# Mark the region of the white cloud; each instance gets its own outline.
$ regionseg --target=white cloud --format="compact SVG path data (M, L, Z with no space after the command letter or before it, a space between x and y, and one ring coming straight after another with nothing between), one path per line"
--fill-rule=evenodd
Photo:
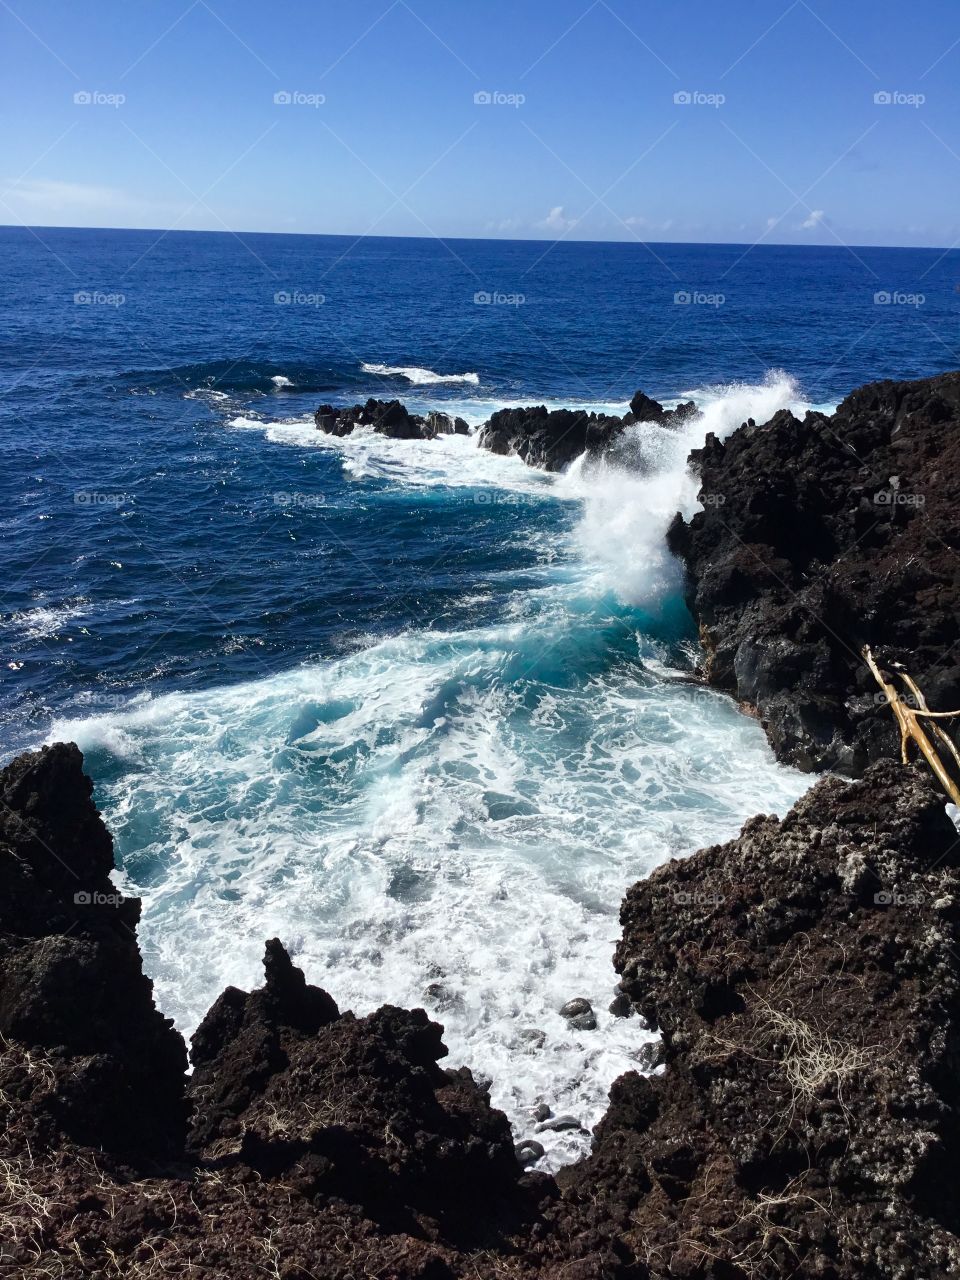
M813 210L807 219L805 219L801 225L803 229L814 229L824 224L826 215L824 210Z
M772 230L776 226L777 226L781 219L775 216L771 216L766 219L766 226L767 230Z
M645 230L654 232L663 231L669 231L674 225L674 219L667 219L661 222L637 215L632 215L621 220L623 225L635 230Z
M557 233L564 233L577 225L578 219L566 217L563 206L555 206L550 211L547 217L536 224L539 228Z
M130 199L124 192L110 187L56 180L36 179L7 180L0 195L5 201L23 203L32 208L54 212L72 208L95 210L129 207Z

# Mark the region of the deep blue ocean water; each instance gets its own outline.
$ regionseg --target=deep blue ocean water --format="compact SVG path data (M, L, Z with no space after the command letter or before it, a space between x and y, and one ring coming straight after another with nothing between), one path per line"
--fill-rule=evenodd
M867 379L931 375L958 366L960 252L867 249L487 242L0 228L5 288L0 313L0 436L4 570L0 723L4 755L56 736L79 740L118 845L122 885L144 895L143 952L163 1007L188 1031L226 982L254 983L263 939L279 933L343 1005L427 1004L446 1025L453 1056L494 1077L494 1096L519 1126L541 1095L591 1122L639 1038L605 1015L617 908L624 886L662 859L731 835L757 809L782 810L810 781L775 765L757 727L690 679L694 637L661 536L672 511L696 507L683 459L708 429L725 432L783 406L829 406ZM311 422L317 403L400 397L412 408L446 407L479 424L495 406L529 402L620 409L638 386L667 403L692 394L705 411L681 438L639 428L634 443L649 462L646 479L612 469L552 478L480 452L472 439L396 443L363 433L341 442L319 436ZM603 1033L570 1033L555 1011L565 997L583 994L597 1002ZM579 1140L558 1134L551 1161L571 1155Z

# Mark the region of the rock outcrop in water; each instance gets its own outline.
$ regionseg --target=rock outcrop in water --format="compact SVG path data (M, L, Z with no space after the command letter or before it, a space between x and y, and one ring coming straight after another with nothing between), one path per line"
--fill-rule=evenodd
M608 452L627 427L637 422L652 422L662 426L677 425L697 410L693 402L682 404L673 410L668 410L638 390L631 401L630 412L622 417L568 409L550 410L543 406L499 410L480 428L478 444L499 455L516 455L530 466L549 471L562 471L582 454L597 458Z
M423 1280L515 1276L533 1280L738 1280L789 1275L865 1280L960 1274L960 1216L951 1181L960 1153L960 842L926 774L882 761L856 783L824 780L783 819L755 817L737 840L661 868L627 895L616 962L624 994L663 1035L662 1074L621 1076L589 1157L554 1177L521 1170L537 1149L514 1151L510 1127L466 1069L444 1071L442 1029L422 1012L390 1008L357 1019L307 982L276 939L266 944L264 987L250 993L228 988L192 1037L193 1076L186 1080L183 1040L155 1010L133 933L140 905L111 888L112 843L93 805L78 749L61 745L18 758L0 774L0 1275L22 1277L182 1276L346 1280L364 1275Z
M462 418L435 411L424 415L411 414L399 400L383 401L370 398L365 404L347 408L322 405L315 412L316 426L325 433L340 437L349 436L356 427L369 427L378 433L395 439L433 439L441 435L469 433L469 426Z
M906 663L935 710L960 708L960 372L915 382L882 382L861 388L846 398L832 416L809 412L802 423L785 410L763 426L743 426L723 443L711 435L690 460L700 477L703 509L688 522L678 516L669 534L670 546L687 564L689 606L700 626L709 681L755 709L780 759L806 769L836 768L855 777L874 759L899 756L898 738L890 711L859 656L868 643L882 660Z
M544 406L497 410L479 430L478 445L500 455L518 455L527 465L549 471L561 471L583 454L596 458L611 450L626 427L638 422L650 422L665 427L677 425L697 411L692 400L670 411L638 390L631 401L630 411L623 417L569 409L549 410ZM365 404L339 408L322 404L314 414L317 429L337 437L349 436L358 427L369 427L378 433L396 439L431 439L450 434L470 434L466 420L434 410L425 415L411 414L399 400L384 401L369 399Z

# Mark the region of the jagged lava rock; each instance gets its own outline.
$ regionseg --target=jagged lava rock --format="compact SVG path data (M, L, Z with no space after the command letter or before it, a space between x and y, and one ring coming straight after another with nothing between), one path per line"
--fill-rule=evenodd
M433 410L425 416L410 413L399 400L382 401L371 398L365 404L342 409L327 405L319 406L314 415L317 428L327 434L342 437L350 435L356 427L369 427L379 434L398 439L431 439L448 434L469 434L469 427L464 419Z
M667 864L629 891L620 914L624 932L614 960L630 998L664 1036L665 1073L652 1078L630 1073L616 1083L590 1159L560 1175L566 1199L586 1205L601 1183L605 1214L627 1221L626 1242L657 1276L803 1275L842 1278L960 1275L960 1208L953 1190L953 1172L960 1157L960 843L940 796L924 771L880 761L855 783L823 780L784 817L751 818L738 839Z
M652 422L662 426L678 425L697 410L692 401L681 405L674 410L667 410L639 390L631 400L631 411L622 417L573 409L548 410L545 405L499 410L480 428L478 444L497 454L518 456L530 466L553 472L563 470L583 454L595 459L608 453L626 428L638 422Z
M844 400L832 417L809 412L802 422L783 410L763 426L743 426L723 442L712 436L689 459L700 478L704 509L687 521L676 517L667 540L687 566L687 602L700 626L709 681L755 709L779 758L804 769L836 768L855 777L874 759L899 756L899 741L891 713L859 654L869 643L883 661L899 660L908 667L934 709L953 710L960 706L960 372L915 382L883 382L860 388Z
M186 1112L184 1097L185 1049L181 1037L153 1006L152 983L143 973L135 931L140 912L140 900L122 897L108 878L114 866L112 841L91 799L92 783L82 772L82 755L75 745L59 744L20 756L0 773L0 1036L41 1052L51 1077L38 1113L19 1117L42 1139L61 1133L146 1160L182 1150Z

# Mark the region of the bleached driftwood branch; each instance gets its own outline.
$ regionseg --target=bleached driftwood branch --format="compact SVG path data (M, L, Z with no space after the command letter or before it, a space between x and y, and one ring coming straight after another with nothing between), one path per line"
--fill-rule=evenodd
M904 702L896 688L886 679L878 666L869 646L863 648L863 657L885 695L899 726L901 738L901 754L903 763L909 763L909 744L911 740L916 743L943 788L954 804L960 806L960 789L954 781L920 721L925 718L932 721L960 717L960 711L946 712L931 712L923 695L914 681L899 664L895 664L899 677L917 701L917 709L911 708ZM937 723L930 726L938 738L949 750L960 769L960 755L955 744Z

